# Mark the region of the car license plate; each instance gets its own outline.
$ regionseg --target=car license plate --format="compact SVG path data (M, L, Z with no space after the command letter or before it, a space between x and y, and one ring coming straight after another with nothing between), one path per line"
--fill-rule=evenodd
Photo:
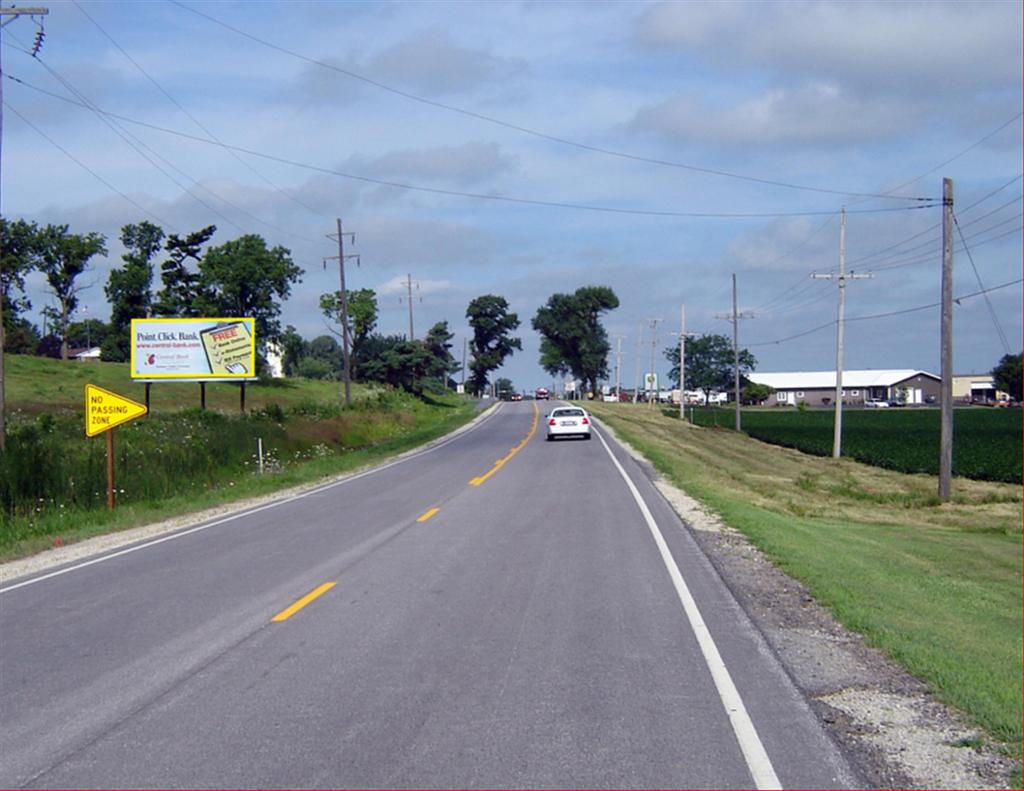
M573 426L577 425L576 421L574 420L562 420L559 425L566 426Z

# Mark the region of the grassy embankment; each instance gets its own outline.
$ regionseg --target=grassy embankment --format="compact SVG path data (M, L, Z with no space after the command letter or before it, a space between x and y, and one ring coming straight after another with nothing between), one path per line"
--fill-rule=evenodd
M862 634L918 678L924 680L939 698L959 709L1019 758L1022 714L1021 486L954 478L952 502L941 504L936 495L936 477L892 472L845 459L836 461L766 444L731 430L695 427L643 406L594 403L589 407L650 460L669 480L716 512L726 524L741 531L782 569L805 584L839 621Z
M150 415L115 428L115 485L118 505L112 513L106 508L106 446L104 436L86 438L84 432L84 387L87 382L142 402L143 386L130 382L127 365L74 363L9 355L5 357L8 412L7 452L0 459L0 561L31 554L54 545L139 525L316 480L383 459L443 435L469 421L476 412L471 403L450 395L419 399L397 392L354 385L352 408L342 409L339 382L301 381L248 384L246 398L247 414L240 414L238 385L207 385L207 411L199 411L199 386L194 383L153 384ZM264 442L264 475L257 472L257 438Z

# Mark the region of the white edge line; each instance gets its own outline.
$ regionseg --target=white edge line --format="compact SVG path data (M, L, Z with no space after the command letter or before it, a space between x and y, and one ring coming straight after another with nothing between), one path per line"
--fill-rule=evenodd
M598 437L630 491L640 510L657 546L696 638L755 784L758 789L782 789L781 784L729 672L701 615L698 607L646 503L603 437L597 432Z
M303 492L283 498L261 506L237 512L225 517L139 544L50 572L46 574L4 587L0 587L1 594L34 584L100 563L173 540L251 515L255 514L343 485L389 468L439 449L469 432L464 430L455 436L451 436L429 447L345 478L312 488ZM469 430L473 430L487 422L496 414L502 404L498 403L490 415L483 416L479 422Z

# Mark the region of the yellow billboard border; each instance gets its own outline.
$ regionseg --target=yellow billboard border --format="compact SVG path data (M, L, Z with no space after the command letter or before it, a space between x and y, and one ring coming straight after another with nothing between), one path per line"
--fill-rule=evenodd
M250 381L256 378L256 338L254 318L233 317L161 318L135 318L131 319L130 356L130 376L132 380L154 381L161 380L196 381ZM250 373L240 374L203 374L199 373L185 374L136 374L135 360L136 356L135 333L136 322L158 323L203 323L207 324L228 323L247 323L249 327L251 341L250 356Z

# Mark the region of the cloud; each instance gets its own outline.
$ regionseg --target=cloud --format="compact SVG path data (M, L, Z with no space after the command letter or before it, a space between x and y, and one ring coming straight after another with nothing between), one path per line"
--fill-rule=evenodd
M979 83L999 83L1009 88L1019 83L1021 54L1021 6L1017 3L895 3L885 2L745 3L690 3L658 3L635 17L634 39L640 46L699 53L718 63L742 64L810 77L833 77L901 93L948 90L955 86L972 92Z
M497 143L468 142L457 146L440 146L431 148L394 150L372 158L359 155L351 157L339 166L339 170L373 178L429 185L467 186L488 181L501 174L518 170L519 162L517 157L503 153Z
M446 29L432 29L409 35L369 56L351 55L345 58L326 56L317 59L327 66L310 64L302 70L286 93L294 100L317 103L328 101L346 105L369 90L385 96L386 91L343 73L350 72L398 90L434 97L469 93L485 85L502 83L522 75L527 71L526 62L520 59L499 57L484 49L467 47L457 44Z
M428 294L435 294L451 290L453 286L449 280L423 280L412 277L412 291L414 301ZM396 276L378 285L374 289L380 297L396 295L406 299L409 288L407 276Z
M815 82L801 87L775 89L727 107L718 107L700 99L687 96L673 98L639 109L630 125L631 130L651 132L670 140L739 145L845 144L869 142L902 136L924 116L924 106L903 100L889 100L852 95L835 82Z
M454 41L447 29L433 29L414 34L381 51L369 60L368 65L370 72L384 81L393 81L413 91L435 95L463 93L488 83L504 81L521 74L526 70L525 61L519 59L501 58L484 50L461 46Z

